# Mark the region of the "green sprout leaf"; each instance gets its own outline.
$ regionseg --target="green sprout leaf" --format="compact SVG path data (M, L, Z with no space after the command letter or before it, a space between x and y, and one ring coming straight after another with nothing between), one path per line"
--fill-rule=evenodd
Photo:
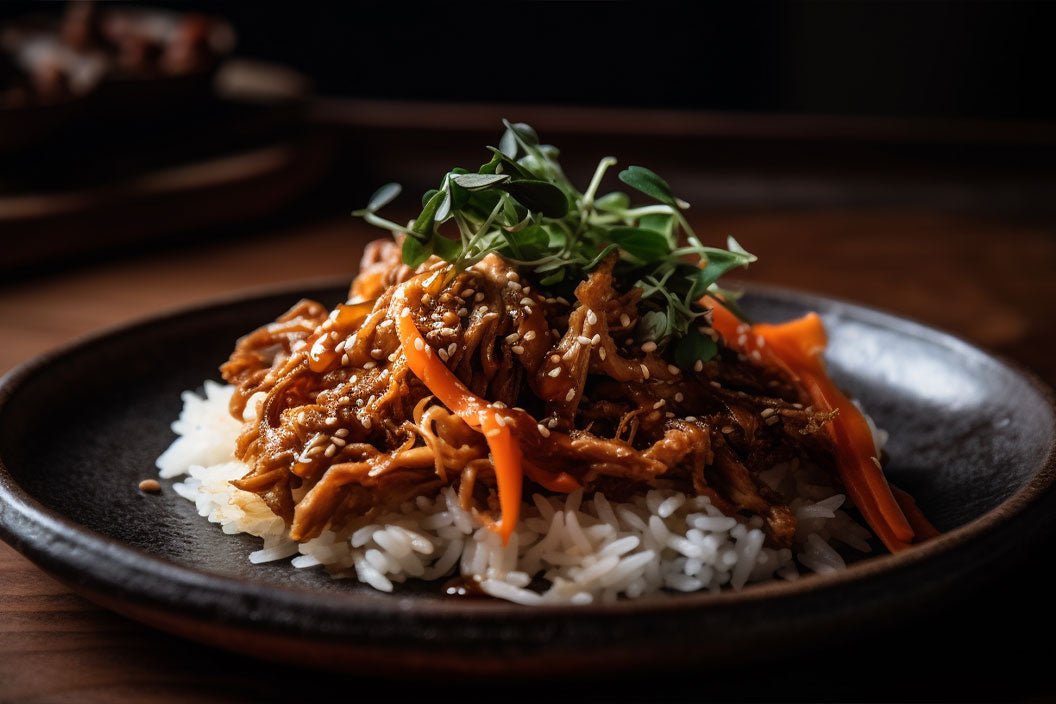
M412 268L415 268L427 260L432 253L431 243L424 243L413 237L407 236L404 240L401 252L404 264Z
M696 328L691 328L678 341L674 346L673 357L676 365L687 371L693 370L698 360L703 363L709 361L716 355L718 350L717 343L709 336L700 332Z
M631 166L618 174L619 180L658 201L674 208L678 207L675 197L666 181L650 170L639 166Z
M391 202L400 194L402 187L397 183L387 183L376 190L369 200L366 209L369 212L376 212Z
M638 324L633 334L638 342L655 341L661 354L687 370L717 354L716 341L699 330L707 312L698 301L706 292L714 293L741 318L735 295L718 288L719 279L734 269L747 266L757 259L731 237L724 248L705 246L692 229L683 211L689 206L676 196L667 182L651 170L634 164L618 174L619 181L651 199L648 204L635 206L625 192L602 190L609 169L617 163L614 157L602 157L585 189L581 190L566 177L558 161L559 149L543 142L528 124L503 121L505 128L497 147L488 147L489 159L474 172L456 167L445 174L439 188L426 191L418 216L409 227L381 217L377 211L394 200L400 192L397 184L386 184L372 196L366 208L355 213L367 222L403 236L403 262L416 268L433 256L451 264L452 271L464 270L494 252L532 277L541 290L567 297L578 283L607 258L618 257L613 269L614 286L618 295L640 288Z
M617 227L608 231L609 239L619 245L621 249L642 263L653 263L668 255L671 250L666 237L658 232L648 229L624 227Z
M559 188L549 182L538 180L518 179L498 184L498 187L513 196L518 202L531 211L540 212L545 216L551 218L560 218L566 215L569 208L566 196Z
M484 190L510 180L510 176L506 174L465 174L455 176L451 179L454 183L468 191L473 191Z

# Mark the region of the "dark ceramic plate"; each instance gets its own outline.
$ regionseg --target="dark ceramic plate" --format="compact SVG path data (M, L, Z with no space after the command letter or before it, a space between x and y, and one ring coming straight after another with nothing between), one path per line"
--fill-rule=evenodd
M213 377L238 336L274 317L303 295L336 303L345 287L332 285L223 302L126 327L37 359L10 373L0 387L0 534L30 559L93 601L160 628L234 650L318 665L408 671L594 671L626 665L747 658L773 651L794 635L799 643L876 623L934 602L949 590L961 590L1008 558L1015 546L1045 528L1055 502L1047 490L1056 472L1056 423L1051 392L1032 377L949 335L873 310L810 295L752 286L744 306L759 320L782 320L812 309L822 312L831 334L829 358L833 374L891 434L889 475L911 493L946 535L900 554L865 560L836 575L750 587L738 593L684 595L607 606L526 608L495 601L463 601L440 598L435 585L408 587L391 596L348 581L333 581L320 570L297 570L285 562L252 567L246 559L257 543L247 536L228 537L165 486L161 496L142 495L136 483L155 474L154 460L174 438L168 426L180 411L180 392Z

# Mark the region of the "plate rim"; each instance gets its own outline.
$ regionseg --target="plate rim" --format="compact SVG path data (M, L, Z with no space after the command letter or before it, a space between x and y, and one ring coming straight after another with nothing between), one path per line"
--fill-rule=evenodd
M1030 511L1056 482L1056 392L1035 373L1000 354L989 352L957 335L911 318L836 297L784 287L738 280L736 285L747 293L785 301L827 313L849 314L850 318L944 346L961 356L972 355L989 359L1021 379L1047 404L1054 436L1030 480L994 508L928 542L896 554L875 554L836 573L808 575L798 580L761 583L739 591L705 592L586 606L541 605L528 608L496 600L469 601L420 598L414 595L394 594L383 607L375 600L359 601L354 593L320 592L229 577L183 565L109 537L43 506L19 485L0 456L0 537L45 571L62 565L99 585L114 587L133 601L188 610L199 615L223 606L229 599L250 596L265 600L274 599L283 608L305 605L347 618L365 618L368 624L411 611L421 619L442 620L469 616L478 620L499 615L506 621L541 616L608 618L679 611L703 611L827 592L868 581L875 576L903 571L942 556L953 555L959 548L1004 528ZM83 335L17 365L0 378L0 415L23 384L68 356L119 337L144 332L150 328L272 297L291 296L347 287L348 276L304 279L247 289L136 318ZM151 582L159 578L197 592L193 605ZM237 626L275 630L279 625L266 618L251 623L239 618ZM127 590L128 574L142 577L146 588ZM108 563L116 563L121 570L109 575ZM90 591L90 584L77 582Z

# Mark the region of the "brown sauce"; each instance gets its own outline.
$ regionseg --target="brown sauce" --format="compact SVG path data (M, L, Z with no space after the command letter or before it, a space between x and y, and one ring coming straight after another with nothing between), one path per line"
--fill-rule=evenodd
M488 599L493 598L484 591L477 580L458 576L447 581L442 585L441 590L444 596L457 598L474 599Z

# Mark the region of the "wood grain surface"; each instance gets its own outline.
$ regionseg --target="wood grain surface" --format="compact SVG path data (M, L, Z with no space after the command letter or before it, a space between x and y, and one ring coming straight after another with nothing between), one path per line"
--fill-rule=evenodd
M889 310L953 332L1029 367L1051 384L1056 381L1056 334L1052 326L1056 303L1056 224L889 210L800 210L767 213L723 212L696 214L695 227L714 241L731 233L761 258L747 278L833 295ZM350 676L312 673L258 662L164 635L95 607L44 574L10 548L0 542L0 702L83 702L292 701L319 695L336 686L353 698L364 681ZM5 284L0 291L0 372L79 335L165 310L256 287L354 271L362 246L375 232L344 218L261 232L251 237L179 250L146 253ZM850 678L823 686L810 677L785 691L776 683L763 685L762 697L831 698L903 698L933 690L900 690L897 677L886 688L858 690ZM980 687L964 694L972 698L998 692L1035 696L1042 679L1018 679L1027 690L988 688L969 673L960 682ZM658 693L640 682L608 697L655 699ZM704 694L680 676L682 699L696 699ZM729 697L739 692L728 683L710 692ZM914 677L927 678L927 670L910 667ZM1002 617L982 620L998 630ZM454 693L472 695L462 683Z

